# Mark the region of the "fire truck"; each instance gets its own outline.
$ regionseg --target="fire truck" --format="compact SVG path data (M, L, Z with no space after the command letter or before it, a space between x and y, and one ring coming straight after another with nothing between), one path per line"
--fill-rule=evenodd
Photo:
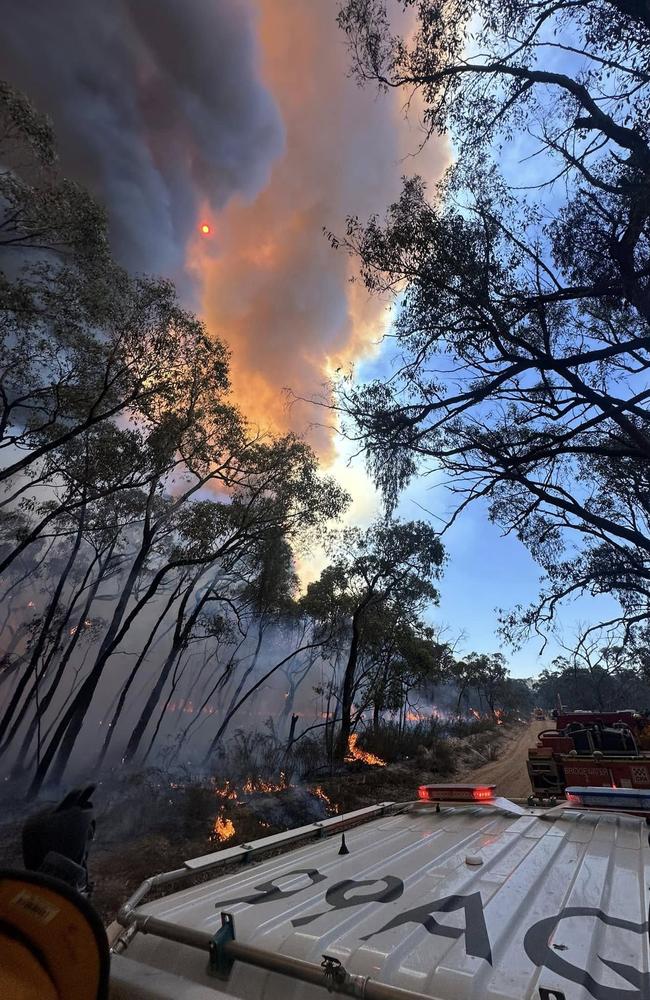
M0 871L0 996L5 1000L325 1000L331 993L368 1000L646 1000L650 995L647 877L650 866L647 819L650 815L650 790L571 787L561 804L519 804L498 796L493 785L421 785L413 802L383 802L292 830L182 861L173 870L151 875L126 899L114 922L105 932L86 898L62 881L65 857L56 856L58 879L37 871ZM62 849L60 808L48 828L50 841ZM78 840L80 809L68 816L67 840Z
M556 714L555 727L539 732L537 746L529 749L527 764L533 796L542 799L562 797L567 786L582 785L619 788L650 789L650 718L633 710L623 710L599 713L580 711L569 712L561 710Z

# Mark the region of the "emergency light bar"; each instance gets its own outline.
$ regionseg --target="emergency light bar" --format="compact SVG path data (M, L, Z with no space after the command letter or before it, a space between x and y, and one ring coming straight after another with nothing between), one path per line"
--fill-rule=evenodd
M491 801L494 797L495 785L448 784L419 785L418 792L418 798L425 801L442 802L446 801L475 802Z
M650 813L650 790L638 789L591 786L583 787L574 786L566 788L566 796L570 805L578 807L604 809Z

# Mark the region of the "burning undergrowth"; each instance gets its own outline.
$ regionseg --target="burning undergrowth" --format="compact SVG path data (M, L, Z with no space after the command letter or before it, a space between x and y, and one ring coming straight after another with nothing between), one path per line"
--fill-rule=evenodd
M313 787L289 783L282 772L276 784L259 779L248 778L244 784L238 788L229 783L215 789L215 796L218 806L211 836L216 843L224 843L235 840L241 832L241 818L256 818L261 836L325 818L338 812L338 808L320 786Z
M91 853L91 876L97 885L94 902L106 920L112 919L117 908L142 880L156 872L177 868L182 861L224 847L248 842L380 801L405 801L413 797L419 783L448 777L450 767L475 767L486 761L488 741L494 739L495 731L424 743L412 755L388 766L368 731L350 742L349 762L313 781L306 774L323 755L315 748L292 755L265 736L243 734L231 744L231 753L218 759L212 775L181 768L132 771L116 770L101 778L94 797L97 816L97 837ZM1 844L6 863L20 866L20 830L24 816L0 828Z
M344 761L349 762L360 762L368 765L386 767L386 761L377 755L365 750L358 746L359 735L354 733L349 737L348 744L348 751Z
M162 832L179 840L191 839L200 854L211 846L240 843L335 815L339 812L339 802L319 783L306 780L308 774L326 769L322 745L313 746L305 740L291 751L276 739L272 731L252 733L240 731L215 758L210 774L193 772L190 768L177 767L172 771L154 769L133 773L113 772L101 785L102 808L99 818L104 836L114 842L131 840L135 837L157 836ZM379 755L360 746L358 733L350 737L344 770L355 772L385 768L386 763Z

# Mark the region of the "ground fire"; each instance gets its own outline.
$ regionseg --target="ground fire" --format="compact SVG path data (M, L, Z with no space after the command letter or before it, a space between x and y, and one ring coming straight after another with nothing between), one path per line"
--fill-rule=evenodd
M221 811L217 816L215 820L213 829L215 837L221 842L225 842L231 839L235 834L235 827L233 821L229 818L224 817Z
M350 734L348 745L348 752L345 758L346 762L359 761L371 765L384 767L387 763L379 757L358 747L358 734Z

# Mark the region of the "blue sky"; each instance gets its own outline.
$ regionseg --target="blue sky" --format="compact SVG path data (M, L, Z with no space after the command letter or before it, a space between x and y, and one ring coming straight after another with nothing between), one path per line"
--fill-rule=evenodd
M569 642L579 627L610 617L618 605L610 598L585 596L566 604L557 616L557 637L551 636L541 656L542 640L537 635L516 651L505 645L498 634L498 609L508 610L519 604L529 605L539 593L542 571L515 535L504 536L499 526L490 522L485 504L478 501L466 510L443 538L448 558L439 586L440 602L430 613L431 622L444 631L444 638L452 643L459 638L459 651L504 652L514 676L528 677L544 669L561 650L561 642ZM402 496L397 512L401 518L431 520L434 524L453 509L453 498L433 473L414 479ZM365 473L363 457L358 457L348 464L343 457L332 467L353 495L353 504L346 520L363 525L369 523L380 508L380 500ZM386 375L391 369L388 340L374 358L358 365L356 374L359 381Z

